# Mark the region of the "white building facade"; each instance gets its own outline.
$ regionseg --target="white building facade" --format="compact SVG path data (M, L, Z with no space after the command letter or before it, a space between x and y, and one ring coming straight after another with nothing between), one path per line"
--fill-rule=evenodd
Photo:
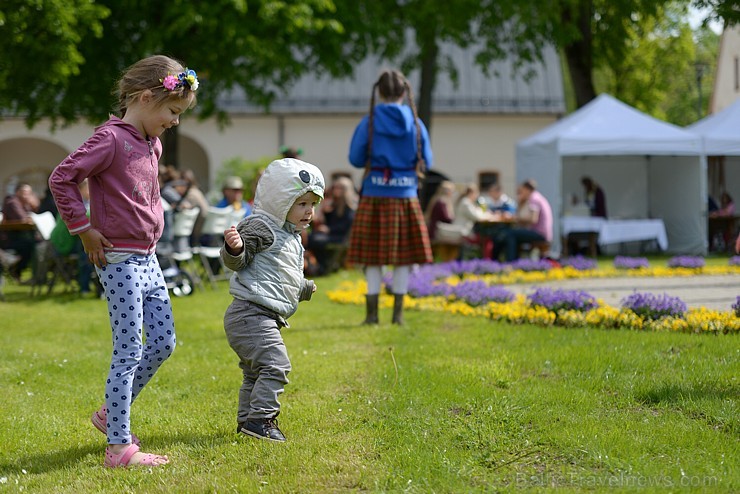
M352 171L347 159L350 139L357 123L368 112L371 88L381 69L390 65L369 59L357 66L353 78L337 80L307 76L274 102L268 112L249 103L238 90L222 97L219 104L230 116L230 123L222 129L214 119L199 121L194 114L184 114L179 127L179 163L172 163L180 169L192 169L204 189L220 189L220 184L215 183L219 167L227 160L237 157L251 160L278 155L279 146L288 145L303 149L302 158L319 166L326 175L339 171ZM495 173L506 190L513 192L515 185L515 143L547 126L565 113L565 108L560 61L553 49L545 52L543 62L529 67L529 76L514 71L511 61L498 62L492 68L493 77L486 77L473 62L474 52L446 45L443 50L455 60L459 71L457 85L446 75L440 76L433 97L433 115L430 127L435 170L458 183L478 181L480 173ZM21 119L0 119L0 184L5 192L19 181L29 182L39 194L43 193L48 175L54 167L92 134L93 125L80 123L52 132L48 122L43 121L30 130ZM418 74L410 74L410 83L418 88ZM207 90L206 80L200 89Z

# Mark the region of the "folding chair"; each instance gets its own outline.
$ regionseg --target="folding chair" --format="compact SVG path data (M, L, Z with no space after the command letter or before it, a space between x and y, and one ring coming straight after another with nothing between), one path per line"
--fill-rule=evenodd
M178 264L186 264L190 269L189 273L192 277L195 285L204 290L204 286L202 280L197 273L198 269L194 261L193 249L190 244L190 240L195 224L200 212L199 208L193 208L175 212L172 228L173 240L173 250L171 256Z
M240 221L244 218L244 210L234 210L232 209L229 216L229 226L234 226L238 225ZM232 208L228 208L226 209L230 209Z
M77 255L61 256L50 242L51 235L56 224L56 220L53 213L47 211L39 214L29 213L43 241L41 244L37 245L36 262L31 287L31 296L39 293L45 284L47 288L47 295L51 293L58 279L62 279L68 289L74 286L78 267Z
M223 233L232 225L233 217L233 208L222 208L210 207L203 224L201 232L203 236L209 236L213 239L210 245L201 245L193 248L193 252L197 254L200 258L203 269L213 288L217 286L216 281L230 278L231 271L224 265L220 255L220 251L223 240ZM214 273L211 261L217 262L221 269L222 273L218 274Z

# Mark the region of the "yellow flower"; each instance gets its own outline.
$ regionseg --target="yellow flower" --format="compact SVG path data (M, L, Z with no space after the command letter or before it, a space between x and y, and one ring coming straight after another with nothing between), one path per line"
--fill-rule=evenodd
M491 302L485 305L473 307L461 300L439 296L419 298L405 296L405 305L410 309L426 311L443 311L468 317L485 317L514 324L528 323L543 326L557 325L568 327L620 328L640 330L706 333L725 333L740 334L740 319L732 311L720 312L702 308L688 310L684 317L666 317L656 320L647 320L628 309L611 307L604 304L603 300L598 300L596 308L585 313L571 310L562 310L556 314L541 306L530 306L524 294L517 294L512 302L506 303ZM454 286L463 281L481 280L489 284L535 283L554 280L618 276L693 276L699 273L717 275L740 275L740 266L704 266L698 269L657 267L623 271L611 267L597 270L580 271L570 267L545 271L528 272L515 270L492 274L477 275L468 273L458 276L450 276L437 282ZM336 303L361 305L365 303L366 284L364 280L343 282L334 290L328 292L329 299ZM379 306L387 308L393 306L393 297L382 293Z

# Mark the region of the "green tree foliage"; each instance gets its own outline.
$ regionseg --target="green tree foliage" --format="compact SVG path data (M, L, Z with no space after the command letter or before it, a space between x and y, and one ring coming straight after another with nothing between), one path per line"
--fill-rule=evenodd
M72 80L79 74L86 60L83 54L85 47L83 41L100 44L103 31L103 23L110 12L105 6L86 0L3 0L0 6L0 109L12 115L24 115L30 125L43 117L56 115L59 108L59 101Z
M616 54L608 51L597 56L598 64L594 73L595 85L599 92L606 92L657 118L667 120L669 111L676 122L683 125L696 121L696 85L693 79L696 51L692 31L686 20L685 9L670 4L667 9L660 8L651 16L642 16L629 23L626 28L625 52Z
M594 55L594 85L597 93L606 92L655 117L682 126L688 125L706 114L706 109L711 91L719 41L719 36L704 25L693 32L688 22L688 2L677 1L659 5L649 16L634 14L625 25L623 49L597 51Z
M373 54L395 65L406 74L418 69L421 75L418 89L415 95L419 117L431 129L432 96L439 72L445 70L456 81L457 72L454 61L441 55L439 49L441 43L448 42L464 47L473 42L472 24L480 12L480 2L472 0L453 0L445 2L431 2L423 0L335 0L338 17L348 33L347 44L356 58ZM373 81L366 81L369 95Z
M2 12L5 23L0 28L0 45L6 58L0 78L0 106L14 115L24 115L30 125L43 116L66 124L82 116L93 122L101 121L118 108L112 93L122 70L139 59L155 53L163 53L180 59L197 71L203 82L197 111L204 117L218 114L216 100L219 95L235 88L243 90L251 101L267 106L277 93L308 71L328 71L335 75L348 72L352 64L340 55L342 48L342 28L336 17L332 0L275 1L271 0L211 0L207 2L172 0L163 3L140 0L37 0L9 0L12 8ZM46 32L57 33L51 40L41 36ZM4 34L6 30L14 36L14 41Z
M704 22L705 27L711 21L717 21L730 26L740 23L740 3L736 0L693 0L693 5L701 11L708 12Z

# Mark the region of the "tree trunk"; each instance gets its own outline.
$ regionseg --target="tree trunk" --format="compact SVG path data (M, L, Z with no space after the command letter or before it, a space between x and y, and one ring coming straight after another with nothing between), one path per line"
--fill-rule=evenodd
M592 0L580 0L577 6L565 8L562 16L564 25L576 25L580 34L579 38L563 46L571 81L575 93L577 108L582 107L596 97L593 81L593 43L592 24L594 12Z
M417 106L418 116L425 125L431 135L432 103L432 98L437 76L438 68L437 59L439 50L435 40L432 40L421 45L421 58L420 85Z

